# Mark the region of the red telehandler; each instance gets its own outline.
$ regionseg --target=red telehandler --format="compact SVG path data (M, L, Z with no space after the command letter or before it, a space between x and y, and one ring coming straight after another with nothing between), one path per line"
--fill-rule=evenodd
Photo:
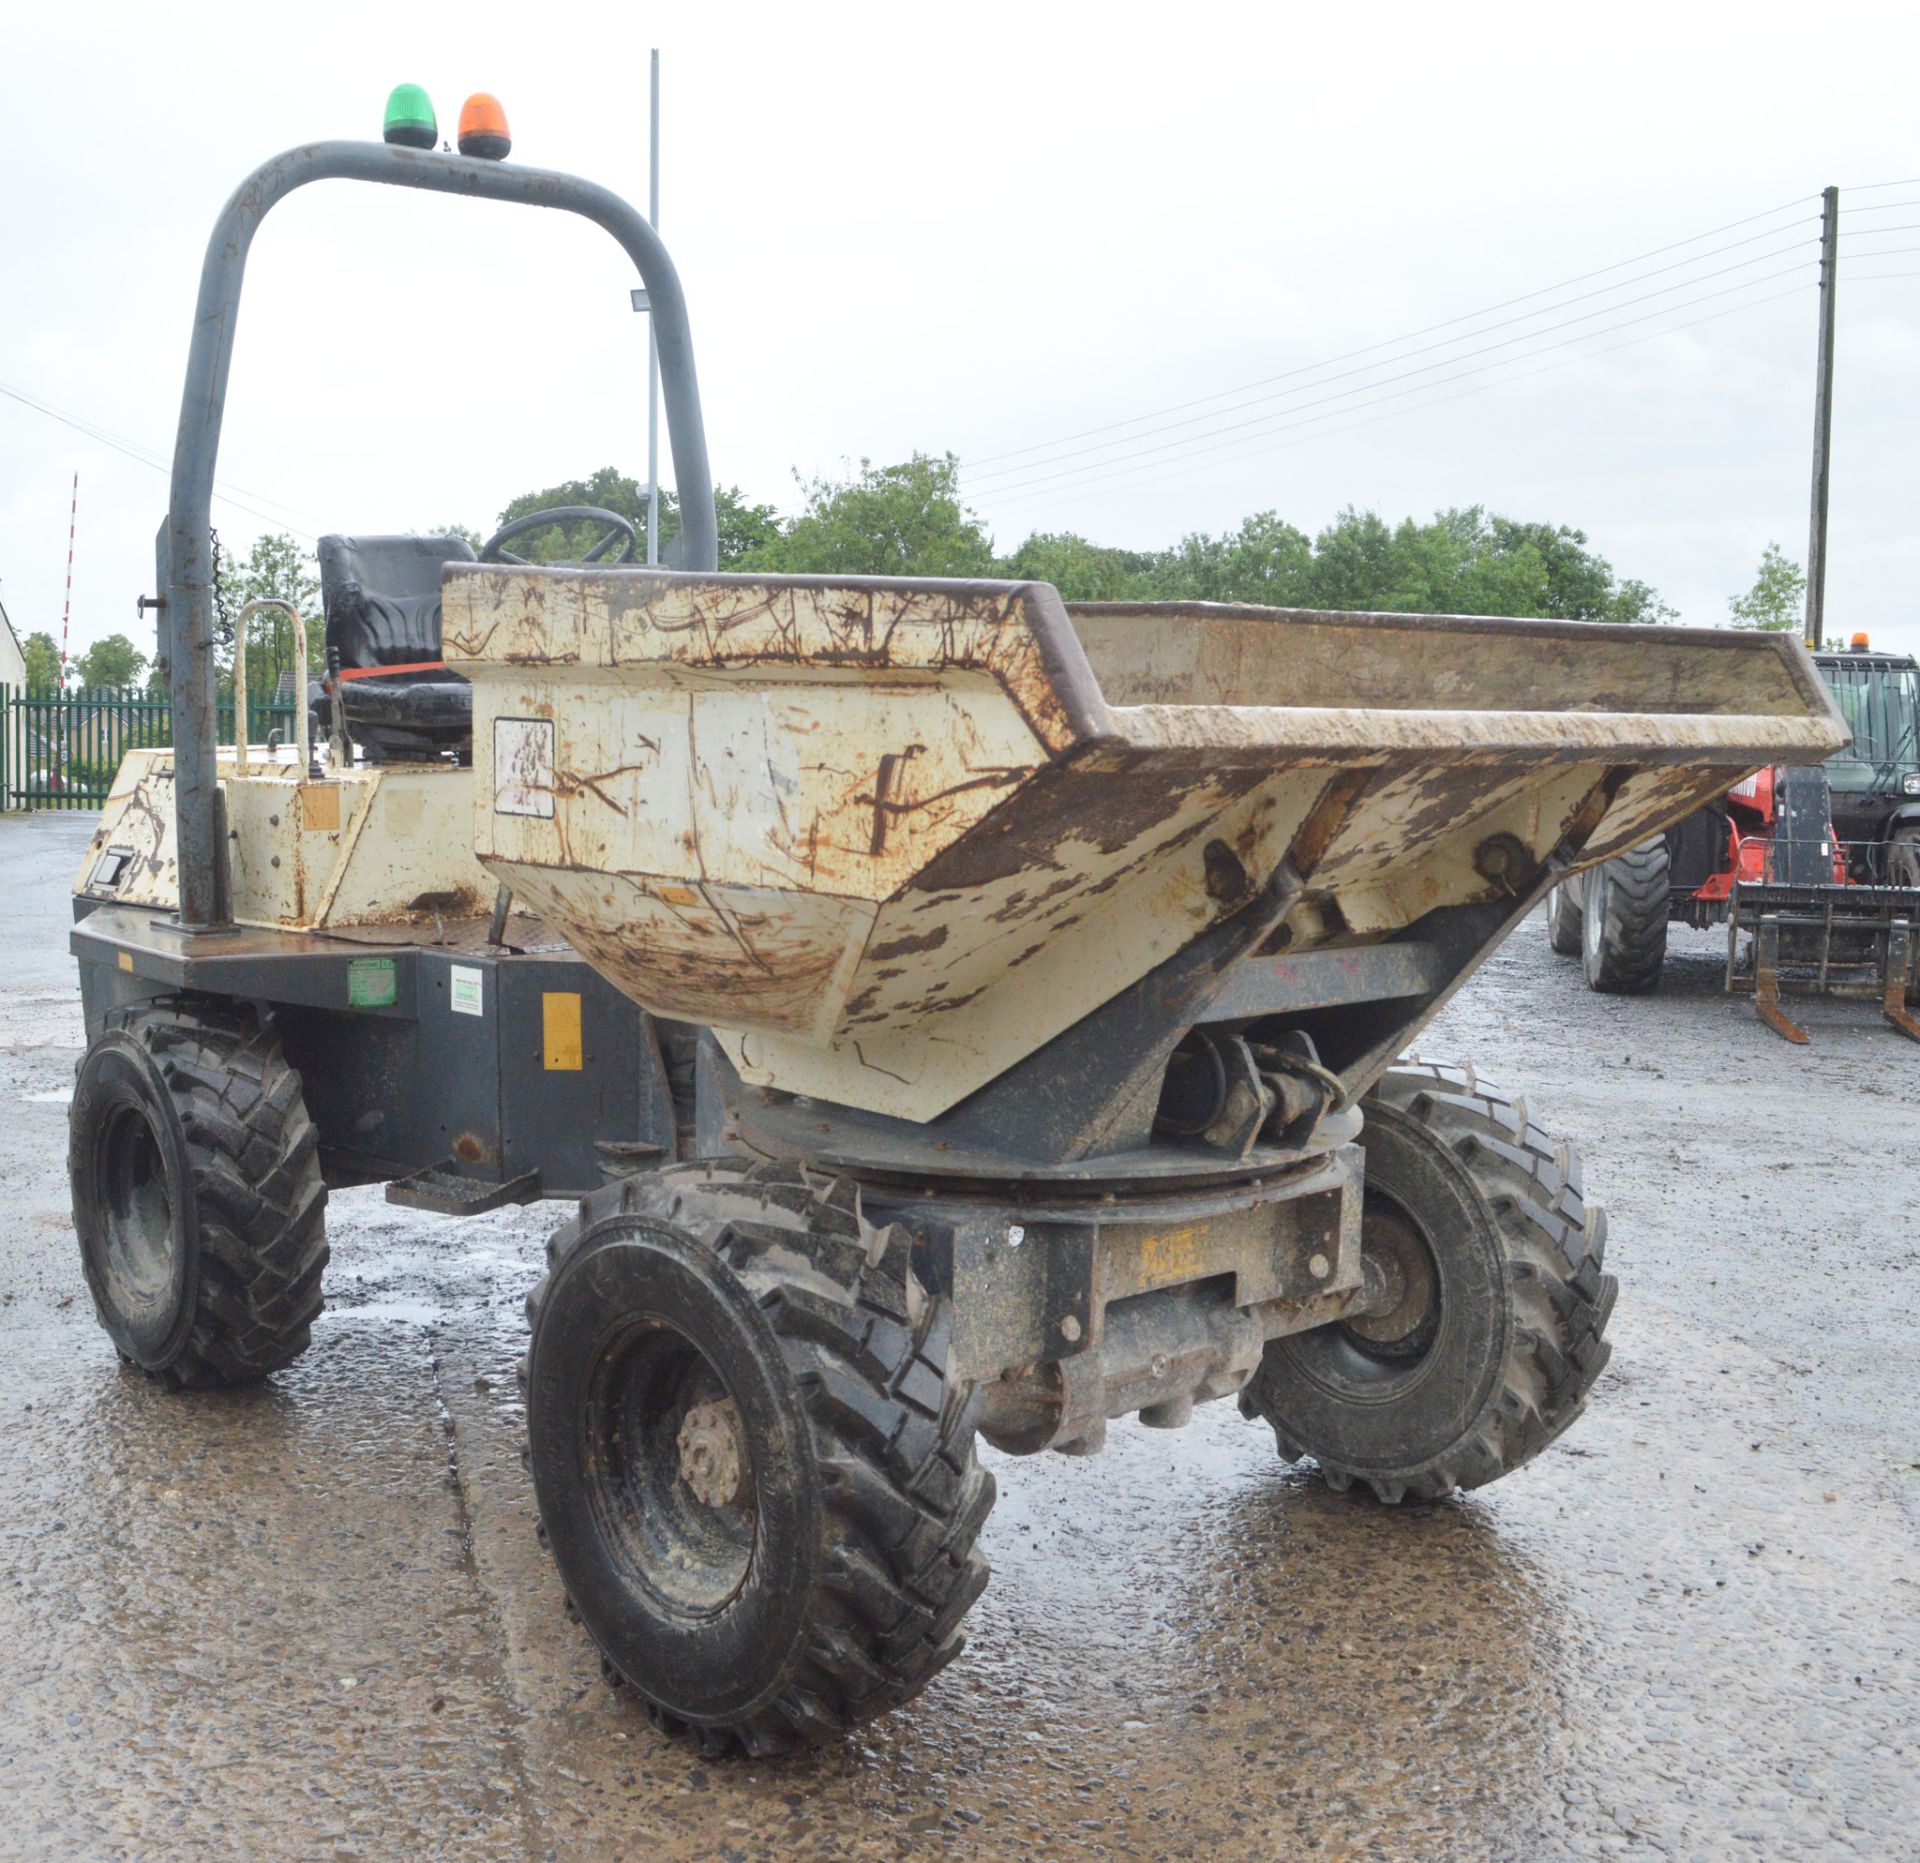
M1591 989L1635 995L1656 989L1664 966L1669 922L1728 928L1727 988L1754 993L1759 1014L1776 1032L1799 1044L1810 1038L1780 1007L1783 993L1872 996L1896 1029L1920 1041L1920 1025L1908 1005L1920 1000L1920 668L1910 656L1874 653L1860 634L1848 650L1814 656L1854 735L1854 744L1822 766L1764 768L1657 837L1555 887L1548 904L1549 940L1556 954L1580 957ZM1752 933L1751 950L1741 952L1741 931Z

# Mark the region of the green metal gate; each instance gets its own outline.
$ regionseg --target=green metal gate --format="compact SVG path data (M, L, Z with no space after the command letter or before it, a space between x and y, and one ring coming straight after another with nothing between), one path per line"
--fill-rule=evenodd
M106 799L121 761L128 751L172 744L171 708L166 696L138 689L61 692L0 686L0 812L60 808L97 808ZM248 742L265 743L276 730L283 741L293 734L293 702L249 699ZM234 707L229 695L217 707L217 731L222 745L233 742Z

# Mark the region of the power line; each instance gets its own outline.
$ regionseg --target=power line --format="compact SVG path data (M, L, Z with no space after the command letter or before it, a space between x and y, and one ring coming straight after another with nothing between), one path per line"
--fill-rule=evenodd
M1871 184L1861 184L1840 189L1842 193L1859 193L1877 191L1894 187L1920 185L1920 176L1879 182Z
M1406 407L1396 409L1273 445L1253 448L1224 460L1204 461L1168 472L1148 472L1120 490L1140 489L1158 484L1164 479L1182 476L1297 447L1386 421L1411 415L1475 394L1487 392L1666 336L1736 313L1804 293L1804 284L1677 324L1494 381L1482 383ZM1043 503L1075 503L1106 494L1100 491L1086 491L1058 499L1032 498L1015 505L1015 510Z
M1118 491L1144 489L1170 479L1288 450L1385 421L1422 412L1471 395L1492 391L1704 324L1731 315L1803 294L1807 287L1802 284L1653 331L1489 382L1484 382L1405 407L1270 445L1257 446L1222 460L1206 460L1168 470L1134 466L1112 476L1125 478L1128 473L1141 474L1125 485L1091 489L1059 496L1043 493L1015 499L1004 515L1039 507L1078 503ZM1885 276L1920 276L1916 273Z
M1155 419L1367 355L1525 303L1618 270L1783 213L1818 196L1799 196L1776 206L1631 257L1465 313L1307 365L1125 419L1077 431L1054 439L983 456L968 463L976 467L1052 448L1082 438ZM1786 229L1778 226L1751 238L1763 238Z
M167 475L172 465L156 451L60 409L4 382L0 382L0 394L75 430L141 464ZM222 501L276 528L289 528L310 543L316 540L315 534L283 517L275 517L233 495L235 491L275 506L280 501L218 479L215 486L227 488L216 493ZM293 508L282 506L281 511L293 514Z
M1714 256L1751 241L1739 241L1708 253L1700 254L1694 259L1667 266L1564 300L1560 303L1486 326L1483 330L1429 344L1378 363L1366 364L1289 389L1279 390L1200 415L1196 415L1157 427L1149 427L1120 439L1101 441L1063 453L1056 453L1051 459L1031 461L1023 465L1002 467L998 471L975 475L970 473L965 476L970 489L979 486L982 481L1017 476L1038 467L1055 465L1062 461L1121 446L1181 427L1193 426L1216 419L1219 415L1236 412L1269 401L1282 399L1358 375L1370 374L1383 367L1437 350L1453 348L1463 341L1518 323L1527 323L1574 303L1593 297L1607 295L1648 278L1698 263L1700 259ZM1476 354L1485 354L1508 344L1519 342L1601 316L1681 290L1712 278L1724 276L1793 251L1803 240L1781 246L1726 267L1698 274L1636 298L1625 299L1555 324L1549 324L1477 350L1470 350L1423 367L1430 368L1443 367ZM1384 377L1384 381L1405 379L1405 375ZM1757 237L1765 237L1782 230L1777 228ZM1424 372L1416 369L1407 374Z
M1791 266L1708 293L1602 326L1598 329L1522 352L1515 360L1541 354L1680 310L1803 271L1815 262L1810 258ZM1413 376L1427 374L1435 369L1470 360L1473 356L1491 353L1568 326L1568 324L1588 321L1594 316L1602 316L1627 305L1619 305L1576 318L1491 345L1482 350L1468 352L1394 376L1388 376L1285 411L1289 414L1303 413L1310 408L1344 400ZM1082 467L1071 467L1056 473L1047 473L998 488L1001 493L1033 490L1057 481L1084 477L1089 472L1108 466L1123 466L1156 453L1171 453L1174 458L1190 457L1197 453L1218 450L1219 446L1236 444L1232 439L1214 441L1210 444L1194 446L1185 441L1170 441L1107 461L1096 461ZM1261 427L1275 417L1268 415L1213 431L1220 433L1231 433L1240 429ZM1463 379L1467 375L1482 373L1502 365L1498 363L1483 363L1458 375L1441 377L1441 382ZM1396 390L1393 394L1377 398L1381 400L1395 399L1421 391L1417 388ZM1268 431L1285 431L1297 423L1288 421ZM1650 297L1666 297L1674 287L1666 291L1646 295ZM1375 401L1362 401L1355 404L1361 406L1376 405ZM1192 438L1206 441L1211 436L1201 435ZM995 494L991 489L983 495L991 497ZM1628 300L1628 304L1646 300Z
M1891 211L1911 206L1920 206L1920 198L1877 204L1842 206L1839 210L1842 214L1864 212L1880 212Z

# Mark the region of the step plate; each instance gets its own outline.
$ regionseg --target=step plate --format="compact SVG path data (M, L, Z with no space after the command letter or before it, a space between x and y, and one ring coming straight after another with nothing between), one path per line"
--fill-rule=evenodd
M453 1216L474 1216L512 1205L527 1204L541 1196L539 1173L527 1173L498 1184L460 1175L443 1166L432 1166L386 1185L386 1200L391 1204Z

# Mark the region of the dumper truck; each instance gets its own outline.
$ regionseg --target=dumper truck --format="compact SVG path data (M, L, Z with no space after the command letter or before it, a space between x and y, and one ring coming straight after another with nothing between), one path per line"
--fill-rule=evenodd
M131 1374L187 1389L270 1377L308 1348L324 1301L327 1193L354 1184L443 1215L563 1200L529 1310L524 1392L532 1506L573 1615L659 1727L759 1756L831 1738L914 1697L960 1649L996 1484L977 1452L1094 1454L1119 1418L1169 1430L1228 1397L1334 1488L1384 1503L1433 1502L1510 1474L1574 1423L1604 1365L1616 1286L1575 1152L1520 1095L1408 1047L1487 956L1565 876L1640 842L1762 764L1822 759L1845 739L1830 697L1794 641L1678 629L1180 604L1068 604L1039 582L723 573L685 294L654 228L603 188L496 158L383 143L323 142L288 151L249 175L216 220L199 289L155 597L175 705L176 743L128 754L76 879L73 932L89 1036L70 1112L74 1228L99 1320ZM633 259L654 318L683 529L672 567L644 567L618 513L547 513L603 531L579 564L523 564L499 537L337 536L322 543L326 705L292 746L218 745L208 507L249 241L289 192L328 180L379 184L579 215Z

